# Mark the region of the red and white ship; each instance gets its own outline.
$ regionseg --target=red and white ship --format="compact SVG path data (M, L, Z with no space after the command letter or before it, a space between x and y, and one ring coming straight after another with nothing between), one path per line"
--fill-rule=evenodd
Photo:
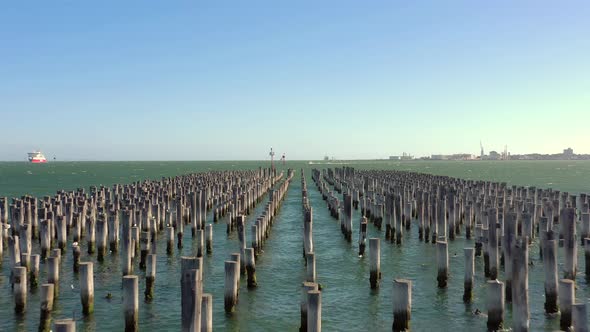
M36 151L28 153L28 161L32 163L46 163L47 161L46 157L39 151Z

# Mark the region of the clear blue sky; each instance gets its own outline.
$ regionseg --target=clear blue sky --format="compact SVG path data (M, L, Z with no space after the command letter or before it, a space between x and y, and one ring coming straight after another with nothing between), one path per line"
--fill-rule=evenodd
M415 155L462 152L478 154L480 138L487 150L508 148L512 153L555 153L570 145L577 153L590 153L590 1L259 1L3 1L0 5L0 160L24 160L28 151L37 148L62 160L171 160L265 159L271 145L290 159L321 159L325 153L338 158L374 158L410 152Z

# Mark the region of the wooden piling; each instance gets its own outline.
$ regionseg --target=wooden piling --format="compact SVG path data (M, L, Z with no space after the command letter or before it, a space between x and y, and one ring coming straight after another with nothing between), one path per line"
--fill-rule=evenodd
M113 253L118 251L119 243L119 220L118 213L115 212L115 214L109 216L109 222L108 226L109 232L109 245L110 249Z
M139 307L138 292L138 277L135 275L127 275L123 277L123 301L125 328L125 332L134 332L138 331L138 311Z
M498 238L498 231L497 233L498 225L497 223L498 217L497 209L493 208L488 210L488 243L489 277L492 280L497 279L499 270Z
M559 282L559 308L561 313L560 318L560 328L565 331L568 331L572 324L572 306L575 302L575 285L574 281L567 279L561 279Z
M154 286L156 275L157 254L148 254L146 262L146 283L144 295L146 301L152 301L154 294L153 289L154 291Z
M307 332L321 332L321 292L317 290L313 290L308 292L307 301Z
M51 247L51 239L52 239L50 231L50 227L49 222L50 224L51 220L40 220L40 238L41 242L40 249L41 247L41 252L40 252L42 260L45 260L49 253L49 251Z
M168 255L170 255L173 253L174 249L174 227L170 227L172 226L166 228L167 232L167 245L166 250Z
M74 320L72 319L59 319L61 320L56 320L54 324L54 331L57 332L75 332L76 330L76 324Z
M574 332L588 332L589 328L587 310L587 304L584 302L580 303L576 303L572 305L572 324Z
M377 289L379 286L379 281L381 277L380 266L380 238L369 238L369 248L370 270L370 283L371 289Z
M436 241L436 248L437 276L438 288L447 288L448 272L448 246L447 242L443 241Z
M549 240L542 243L544 249L543 262L545 274L545 281L544 285L545 293L545 302L544 307L547 314L558 313L558 282L557 259L557 240Z
M93 262L84 262L80 264L80 272L79 276L80 290L81 301L84 315L90 315L94 310L94 285Z
M256 274L255 261L255 253L253 248L246 248L245 251L245 256L247 275L247 287L250 288L256 288L257 286Z
M472 292L474 281L475 265L474 267L475 249L473 248L464 248L465 265L464 284L464 288L463 301L467 303L471 301L472 297Z
M204 249L204 231L201 229L197 229L194 236L195 237L196 257L203 257Z
M524 236L517 239L513 251L513 259L512 263L513 277L512 297L513 307L513 331L517 332L529 330L529 324L530 314L529 310L528 287L528 237Z
M412 301L412 281L405 279L394 279L393 282L393 322L392 331L396 332L401 331L407 331L410 329L410 325Z
M212 253L213 245L213 225L211 224L207 224L205 228L206 230L206 250L207 254L211 254Z
M150 232L145 231L140 233L140 258L139 267L142 271L146 269L146 263L147 255L149 254L150 250Z
M575 213L574 208L564 208L560 216L560 221L562 225L562 229L564 241L564 279L575 280L577 269L577 248L575 239L576 233L576 224L574 219Z
M74 273L78 273L79 272L79 268L81 252L80 246L77 244L73 244L72 247L72 255L73 261L72 259L73 267L73 271Z
M180 279L181 287L181 314L182 330L187 332L190 328L194 317L195 303L195 299L192 286L194 283L195 276L193 274L199 272L192 272L199 269L199 263L197 257L181 257L181 281Z
M308 292L313 291L318 291L318 283L304 282L302 285L302 298L300 304L300 309L301 315L299 332L303 332L307 331L308 325L308 306L307 302Z
M202 297L201 312L201 332L213 332L213 312L212 314L213 304L212 295L207 293L203 293Z
M24 314L26 310L27 300L27 271L25 267L19 266L12 267L13 280L12 278L13 287L14 301L15 305L14 309L16 314Z
M41 285L40 300L40 318L39 331L45 332L50 330L51 314L53 309L54 297L54 285L50 283Z
M102 262L106 253L107 246L108 232L108 225L107 220L102 217L97 219L96 228L96 233L97 245L96 243L97 251L97 261Z
M315 254L309 251L306 255L306 281L309 282L316 282L316 263Z
M361 223L359 229L359 242L358 240L359 246L359 256L364 256L366 246L367 228L367 220L366 216L361 218Z
M313 252L313 211L312 207L307 207L305 211L304 217L303 238L303 252L304 258L306 253Z
M58 298L59 290L59 269L60 257L49 257L47 260L47 277L48 283L50 283L54 284L54 298Z
M239 271L239 263L235 261L225 261L225 280L224 303L225 313L232 313L235 309L237 302L237 286Z
M95 250L95 241L96 237L95 228L96 221L94 216L91 215L87 220L88 222L86 226L87 234L87 251L89 255L93 254Z
M512 252L516 239L517 230L516 226L517 216L515 212L510 212L506 214L504 229L503 242L502 246L504 253L504 262L512 262L513 258L512 257L513 253ZM504 276L505 278L505 298L507 302L512 302L512 296L513 264L504 264L505 270Z
M487 300L487 310L488 312L487 327L489 331L496 331L501 329L503 324L503 318L505 306L505 295L504 284L497 280L488 280L487 283L488 287Z

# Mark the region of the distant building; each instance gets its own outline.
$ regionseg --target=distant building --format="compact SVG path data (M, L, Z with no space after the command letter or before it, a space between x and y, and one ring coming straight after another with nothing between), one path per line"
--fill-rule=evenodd
M574 155L573 150L572 148L568 148L563 150L563 155L566 157L572 157Z
M440 154L436 154L438 155L431 155L431 160L446 160L447 158L447 156Z
M496 151L490 151L489 155L489 159L492 160L500 160L502 157L503 156Z
M403 156L389 156L389 160L413 160L414 158L415 157L405 152L401 155Z

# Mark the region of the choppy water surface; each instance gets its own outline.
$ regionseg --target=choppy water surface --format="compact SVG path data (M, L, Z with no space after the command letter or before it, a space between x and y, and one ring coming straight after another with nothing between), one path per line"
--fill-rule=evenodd
M450 331L485 330L486 319L470 313L477 308L485 312L485 282L482 257L476 257L476 275L473 304L466 305L462 302L463 282L463 248L474 245L460 236L449 244L450 274L448 289L440 290L436 287L435 246L419 242L415 225L401 247L384 242L384 234L370 225L368 237L381 237L381 266L383 277L379 291L370 291L368 258L357 257L357 235L350 244L342 238L337 221L331 218L310 177L310 169L339 166L322 164L310 165L306 162L288 162L286 167L296 168L297 172L264 249L265 253L257 260L258 289L248 291L243 278L237 311L229 317L223 311L224 261L239 248L235 233L227 238L224 219L214 225L213 254L204 256L204 291L214 295L214 329L229 331L297 331L299 324L300 283L304 280L305 270L302 255L302 217L299 168L305 168L314 216L314 240L318 280L323 287L322 300L323 329L327 331L391 331L392 315L392 278L402 277L413 280L412 317L411 326L414 331ZM40 196L53 194L60 189L68 190L100 184L127 183L144 179L217 169L255 168L268 164L264 162L157 162L59 163L40 165L17 163L0 163L0 196L19 196L26 193ZM356 162L348 165L359 168L401 169L477 179L504 181L514 184L550 187L574 193L590 191L590 162L551 161L547 162ZM80 331L122 330L123 326L120 261L117 255L113 255L103 263L97 262L95 256L88 258L84 242L82 246L82 261L92 260L95 265L95 313L89 318L82 318L78 280L72 272L71 249L66 252L62 263L59 298L55 302L53 318L76 317ZM143 303L144 275L135 265L135 271L140 277L140 330L178 331L180 327L180 255L193 255L190 232L186 233L184 248L170 257L165 254L165 240L162 235L159 240L155 297L151 303ZM15 318L9 282L8 254L5 249L0 276L0 331L36 331L39 318L39 291L29 294L26 315ZM543 270L536 243L530 249L529 290L532 331L559 329L559 319L544 316ZM582 273L577 276L576 298L580 301L590 301L590 288ZM262 202L248 218L248 225L261 212ZM359 211L353 211L354 232L358 231ZM41 264L40 281L46 281L46 266ZM579 250L579 271L583 271L583 250ZM510 305L507 304L506 324L510 325ZM114 294L110 301L104 298L108 292Z

